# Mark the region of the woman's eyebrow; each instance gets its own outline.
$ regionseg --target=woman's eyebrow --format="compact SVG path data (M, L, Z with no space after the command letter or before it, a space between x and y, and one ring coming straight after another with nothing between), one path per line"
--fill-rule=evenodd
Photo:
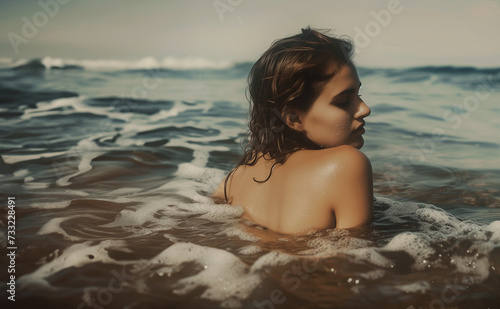
M362 84L360 81L359 87L357 89L355 88L349 88L344 90L338 94L333 97L331 101L334 101L335 99L336 98L343 95L348 94L354 93L359 91L359 88L361 88Z

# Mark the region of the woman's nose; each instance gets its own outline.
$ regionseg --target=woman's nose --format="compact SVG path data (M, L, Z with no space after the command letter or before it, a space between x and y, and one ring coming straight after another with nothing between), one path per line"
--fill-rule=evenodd
M354 118L363 118L369 116L371 113L371 109L367 106L363 100L360 100L359 106Z

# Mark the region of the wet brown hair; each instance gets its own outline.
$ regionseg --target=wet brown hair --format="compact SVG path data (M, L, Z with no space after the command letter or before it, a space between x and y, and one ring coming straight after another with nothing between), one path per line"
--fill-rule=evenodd
M296 121L295 111L307 112L318 97L326 84L336 73L341 66L347 64L352 64L353 47L348 39L338 38L329 36L324 32L307 27L298 34L275 41L271 46L258 60L252 67L248 77L250 110L248 140L243 157L238 165L254 165L262 154L267 159L274 159L278 163L284 163L290 154L300 149L320 149L321 147L307 138L305 133L290 128L287 124L287 120Z

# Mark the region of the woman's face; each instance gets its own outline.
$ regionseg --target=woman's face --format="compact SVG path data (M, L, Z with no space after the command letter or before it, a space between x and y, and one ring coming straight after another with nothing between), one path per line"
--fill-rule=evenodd
M325 148L329 148L344 145L350 145L359 149L363 146L364 142L362 135L365 131L363 127L365 123L363 119L370 114L371 110L363 101L360 97L359 92L361 84L354 66L350 65L342 65L332 79L327 83L319 96L307 112L298 112L299 121L293 123L292 127L297 130L305 132L308 138L317 144Z

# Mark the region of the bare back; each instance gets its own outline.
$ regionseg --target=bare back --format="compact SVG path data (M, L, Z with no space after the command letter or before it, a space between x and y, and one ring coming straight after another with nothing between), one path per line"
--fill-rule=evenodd
M239 166L228 178L226 190L229 204L234 205L241 205L245 211L243 218L248 219L271 230L288 234L303 234L313 230L338 227L343 228L353 227L365 223L371 219L373 195L372 190L371 167L367 158L358 150L349 146L340 146L335 148L319 150L304 150L298 151L291 155L285 163L276 165L270 178L264 183L255 182L253 178L259 181L265 180L269 176L274 160L267 160L260 158L254 166ZM224 182L223 180L212 196L224 199Z

